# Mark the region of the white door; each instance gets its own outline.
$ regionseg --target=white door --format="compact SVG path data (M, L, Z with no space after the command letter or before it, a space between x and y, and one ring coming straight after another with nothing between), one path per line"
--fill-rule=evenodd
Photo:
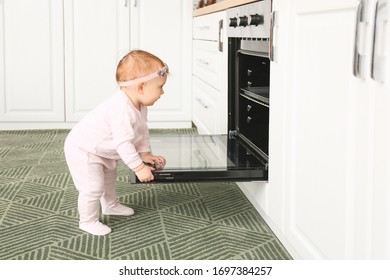
M65 36L65 72L66 122L77 122L88 112L112 94L117 87L115 76L117 63L129 50L130 45L129 24L130 22L129 17L130 13L128 0L84 0L80 1L70 0L65 0L64 8Z
M374 166L373 177L373 188L370 196L372 199L372 211L370 212L372 221L372 234L371 241L373 245L371 254L372 258L381 259L390 259L390 160L390 115L389 111L390 105L390 28L389 24L390 18L390 1L386 0L379 0L376 7L375 30L375 40L372 65L372 77L374 84L374 96L375 100L374 104L375 110L373 130L374 130L374 141L373 145L374 149L373 158Z
M170 0L161 1L149 0L131 0L131 48L138 48L151 52L159 57L168 64L170 71L170 75L164 89L164 94L161 99L149 109L149 114L148 119L150 123L169 122L181 123L191 125L191 51L192 34L191 30L192 18L192 1Z
M0 6L0 121L29 122L45 121L43 122L64 121L64 87L63 10L63 0L1 0Z
M356 23L361 31L358 50L364 61L368 58L368 51L364 45L364 36L369 37L368 24L356 22L357 5L355 0L335 1L327 1L297 0L291 7L289 41L295 43L289 46L290 66L288 70L290 74L288 86L290 93L287 101L287 129L286 138L289 142L286 146L287 174L286 179L287 207L285 211L286 219L286 236L303 258L335 259L367 257L370 246L368 241L371 219L368 213L370 198L366 196L370 191L372 175L372 124L370 117L373 111L372 86L367 77L361 79L353 76L353 64Z

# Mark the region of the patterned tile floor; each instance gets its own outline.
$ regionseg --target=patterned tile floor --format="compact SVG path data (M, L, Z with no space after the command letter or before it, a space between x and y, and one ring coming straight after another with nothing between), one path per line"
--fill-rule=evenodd
M0 131L0 259L55 259L59 260L74 259L102 259L106 260L125 259L157 260L174 259L186 260L193 259L211 260L216 259L292 259L288 253L240 190L236 184L227 182L203 183L163 184L144 185L140 184L132 185L128 182L128 168L121 162L119 166L117 181L119 201L135 209L136 214L131 217L113 217L101 215L101 219L113 229L112 233L106 236L93 236L78 229L77 195L63 155L63 144L68 130L32 130L30 131ZM151 133L194 133L190 130L151 130Z

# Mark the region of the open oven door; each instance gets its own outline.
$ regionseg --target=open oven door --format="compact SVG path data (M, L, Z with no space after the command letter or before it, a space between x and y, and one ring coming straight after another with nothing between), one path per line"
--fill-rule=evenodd
M168 162L163 169L153 171L155 179L149 183L185 182L198 181L268 181L268 161L263 159L254 149L239 139L234 132L229 135L151 135L150 140L153 154L164 156ZM130 175L131 183L139 183L138 179L133 171L130 170Z
M266 0L228 9L227 13L228 59L228 129L226 134L222 135L150 135L150 143L153 154L164 156L168 163L163 169L154 171L154 183L168 182L221 181L268 181L268 160L270 85L270 34L270 29L271 0ZM131 170L131 182L135 183L139 181Z

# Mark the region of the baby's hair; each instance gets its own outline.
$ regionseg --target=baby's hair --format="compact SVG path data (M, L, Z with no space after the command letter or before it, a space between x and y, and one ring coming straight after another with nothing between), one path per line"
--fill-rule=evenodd
M116 74L116 78L117 82L121 82L135 79L149 74L154 71L156 71L160 68L164 66L164 64L162 60L156 56L146 51L142 50L132 50L126 55L122 58L118 64Z

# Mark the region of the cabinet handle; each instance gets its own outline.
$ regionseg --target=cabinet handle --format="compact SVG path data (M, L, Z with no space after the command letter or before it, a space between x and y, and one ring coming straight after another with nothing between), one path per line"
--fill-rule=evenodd
M390 28L387 26L390 17L389 15L390 9L387 1L382 0L378 0L376 4L375 10L374 29L373 42L372 51L371 72L371 76L373 80L380 82L385 82L386 78L386 60L385 51L388 46L385 46L386 42L386 36L385 27Z
M247 124L249 124L252 118L249 116L247 118Z
M360 0L357 5L357 11L355 29L354 53L353 60L353 75L358 78L364 79L365 77L363 70L365 67L366 62L365 59L365 53L361 54L359 51L364 51L363 46L360 45L361 42L364 42L364 38L362 38L363 34L363 28L368 26L368 20L366 20L365 7L366 5L365 0Z
M218 41L218 50L221 52L223 52L223 45L222 36L221 32L222 34L223 24L223 20L222 18L219 22Z
M125 0L124 5L125 8L129 7L128 6L128 0Z
M205 60L201 59L197 59L198 62L203 65L208 67L209 66L209 62Z
M209 25L205 25L201 26L196 27L201 31L207 31L211 28L210 27Z
M278 27L279 23L279 18L278 13L277 11L273 11L271 14L270 25L270 34L269 51L269 55L270 61L274 61L277 62L277 47L274 42L275 33L276 33L275 29Z
M196 99L205 110L206 108L207 110L208 106L204 104L200 98L196 98Z

